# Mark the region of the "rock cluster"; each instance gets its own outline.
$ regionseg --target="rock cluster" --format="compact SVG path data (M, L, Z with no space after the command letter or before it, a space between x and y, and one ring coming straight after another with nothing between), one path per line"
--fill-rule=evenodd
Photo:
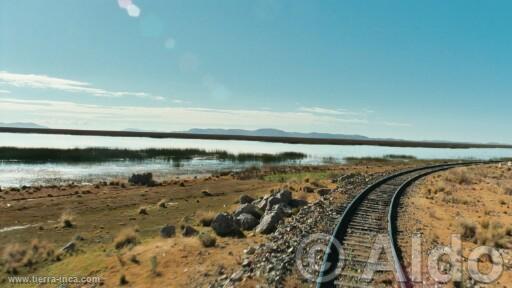
M268 237L268 241L264 244L249 247L244 252L241 268L230 277L219 278L209 287L235 287L238 281L244 281L244 279L257 278L265 279L267 283L260 287L283 287L285 277L296 270L296 250L308 236L317 233L331 234L344 207L335 201L333 195L340 193L347 195L345 203L349 203L369 182L373 177L357 173L342 175L342 180L336 179L337 188L317 201L302 207L298 213L294 215L283 225L277 225ZM265 207L265 212L256 230L262 229L268 225L263 223L275 223L275 216L269 215L286 214L285 206L267 197L266 201L256 200L253 204L258 207ZM284 193L279 196L284 200L288 199L288 193ZM317 264L321 263L323 255L318 254ZM319 271L307 271L315 276ZM313 264L306 269L314 269ZM304 283L309 281L303 278ZM298 271L298 277L302 277Z
M257 233L265 234L269 234L275 231L279 223L286 217L291 215L291 208L304 204L300 201L293 201L291 190L283 189L256 200L244 195L240 197L240 205L233 214L223 213L218 214L210 225L217 235L224 237L239 234L241 230L251 230L255 229ZM250 198L253 201L249 202Z

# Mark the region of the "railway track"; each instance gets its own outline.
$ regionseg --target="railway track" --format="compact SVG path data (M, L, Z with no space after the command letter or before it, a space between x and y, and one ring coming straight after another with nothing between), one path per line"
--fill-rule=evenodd
M396 220L400 197L410 184L426 175L456 167L483 163L481 162L462 162L423 167L399 172L381 179L364 190L347 206L343 209L343 213L338 222L324 255L324 261L317 282L317 288L332 287L355 287L353 288L392 286L411 287L404 269L401 264L401 256L398 247ZM392 267L387 267L394 271L388 272L376 272L371 279L386 279L395 283L380 284L381 286L373 285L372 281L361 278L367 265L377 265L391 262ZM387 253L383 250L377 261L370 252L377 238L383 237L378 239L384 244L382 249L387 249ZM392 259L383 258L387 255L392 255Z

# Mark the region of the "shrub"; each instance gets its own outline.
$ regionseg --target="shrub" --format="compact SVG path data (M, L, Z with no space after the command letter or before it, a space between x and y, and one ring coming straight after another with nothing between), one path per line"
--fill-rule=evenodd
M61 224L63 228L72 228L74 225L72 221L74 219L74 215L69 211L64 211L61 216L59 221Z
M55 255L54 251L53 246L46 242L35 239L29 245L25 246L15 243L6 245L3 251L2 262L6 269L6 272L10 274L18 274L20 267L30 267L36 264L49 260L53 260Z
M212 247L216 245L216 238L213 236L207 233L206 233L203 232L198 235L198 238L203 246L207 248L210 247Z
M471 178L468 174L467 169L465 168L461 168L457 169L452 169L449 173L448 179L452 182L456 183L460 185L468 185L472 183Z
M209 227L213 221L216 215L216 213L212 211L198 211L196 215L200 224L205 227Z
M121 230L115 238L114 241L114 245L115 249L119 250L125 247L132 247L138 244L139 240L135 229L133 228L126 228L122 230Z
M464 220L460 222L460 224L461 236L463 240L471 241L475 238L477 229L477 225L469 221L465 220Z

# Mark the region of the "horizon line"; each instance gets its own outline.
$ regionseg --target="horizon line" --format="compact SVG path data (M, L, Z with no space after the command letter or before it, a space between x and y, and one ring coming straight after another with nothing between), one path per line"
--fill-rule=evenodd
M442 148L459 149L482 148L495 148L512 149L512 144L471 143L467 142L446 142L399 140L371 139L347 139L325 138L292 137L278 136L260 136L238 135L216 134L201 134L181 132L145 132L131 131L97 130L66 129L44 128L26 128L0 127L0 133L39 134L83 136L122 137L129 137L152 138L162 139L166 138L185 139L208 140L233 141L248 141L278 143L293 144L322 145L341 145L346 146L350 145L359 146L365 145L372 146L399 147L406 148Z

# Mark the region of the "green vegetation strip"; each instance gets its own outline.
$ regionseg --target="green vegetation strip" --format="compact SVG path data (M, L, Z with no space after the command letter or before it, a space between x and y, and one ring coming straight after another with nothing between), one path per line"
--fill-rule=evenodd
M0 161L42 162L98 162L122 160L140 160L161 159L171 161L185 161L200 157L207 157L222 161L245 162L257 162L270 163L303 160L307 155L297 152L286 152L275 154L268 154L246 153L234 154L223 151L209 151L198 149L146 149L140 150L118 149L103 148L63 149L41 148L28 148L0 147Z

